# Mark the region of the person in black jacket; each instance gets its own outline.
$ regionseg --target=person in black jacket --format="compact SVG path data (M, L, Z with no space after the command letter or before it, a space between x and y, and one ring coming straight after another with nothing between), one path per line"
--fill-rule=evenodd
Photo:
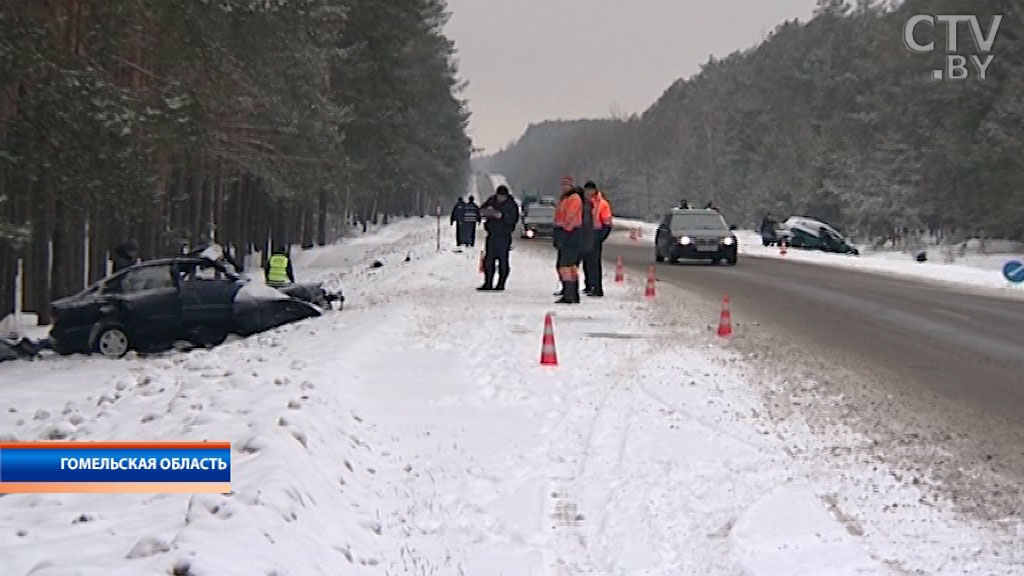
M133 241L128 241L116 247L113 256L113 272L117 272L125 268L135 265L141 260L139 256L139 250L137 244Z
M767 213L763 219L760 228L760 232L762 239L763 246L767 247L778 242L777 232L776 230L777 222L774 218L771 213Z
M462 222L463 213L466 205L460 196L453 208L450 221L455 226L456 242L457 248L465 245Z
M468 246L475 246L475 242L476 230L481 218L480 207L478 207L473 196L469 196L468 201L463 205L462 220L461 224L464 244Z
M488 199L480 208L480 213L485 219L485 229L488 233L486 241L484 258L485 280L483 285L477 289L481 291L501 291L505 289L507 279L510 271L509 256L513 234L519 219L519 208L506 186L502 185L497 187L495 195ZM496 268L498 273L497 285L493 284Z

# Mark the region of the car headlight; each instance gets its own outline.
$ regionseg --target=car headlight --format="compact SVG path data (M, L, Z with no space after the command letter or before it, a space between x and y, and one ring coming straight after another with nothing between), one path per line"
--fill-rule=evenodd
M529 238L533 238L535 234L534 230L531 229L526 231L526 236Z
M722 244L726 246L731 246L735 244L735 238L731 237L727 237L722 240Z
M679 238L678 243L681 245L685 245L683 246L689 245L692 243L692 239L688 236L683 236Z

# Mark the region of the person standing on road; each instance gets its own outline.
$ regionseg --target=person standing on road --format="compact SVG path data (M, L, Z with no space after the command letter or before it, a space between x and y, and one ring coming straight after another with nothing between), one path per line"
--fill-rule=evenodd
M778 242L776 228L777 223L771 213L767 213L763 219L760 228L760 233L762 237L763 246L766 247Z
M603 249L603 243L611 233L612 225L612 214L610 204L593 181L588 181L584 186L585 196L592 215L594 234L593 249L586 253L583 264L585 292L588 296L597 297L603 297L603 269L602 265Z
M561 194L559 203L575 190L575 179L571 176L563 176L561 183ZM555 296L562 296L564 293L564 280L560 271L560 257L556 257L556 273L558 274L560 282L562 282L562 289L554 293ZM556 248L558 247L557 241L555 244Z
M583 255L593 249L594 237L592 211L585 209L584 190L574 186L568 193L563 193L555 213L553 242L558 251L558 271L562 287L562 296L556 303L565 304L580 303L579 276L579 265Z
M509 254L512 242L512 235L519 220L519 208L506 186L500 184L493 195L480 207L480 214L486 219L484 226L488 234L486 239L484 260L485 278L484 284L477 289L481 291L504 291L510 271ZM496 268L498 275L497 285L493 285Z
M466 246L475 246L475 238L478 225L481 219L480 207L478 207L473 196L469 196L468 201L463 205L462 222L460 225L463 230L463 238Z
M451 224L455 226L456 242L456 247L462 247L465 243L462 222L462 220L465 204L461 197L459 197L452 211L450 220Z

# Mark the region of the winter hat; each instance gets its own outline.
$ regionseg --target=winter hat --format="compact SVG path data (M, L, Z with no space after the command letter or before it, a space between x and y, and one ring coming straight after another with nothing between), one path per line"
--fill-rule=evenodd
M584 186L584 189L592 189L596 190L597 188L596 184L592 181L587 181Z
M504 185L499 185L496 189L496 194L499 195L509 195L509 189Z

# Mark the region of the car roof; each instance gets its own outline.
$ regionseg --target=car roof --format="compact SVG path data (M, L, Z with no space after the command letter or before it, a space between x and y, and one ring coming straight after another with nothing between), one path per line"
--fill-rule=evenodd
M800 227L811 231L816 234L819 228L823 227L828 230L836 234L840 234L837 229L825 222L813 218L802 216L791 216L782 224L792 227Z
M177 263L189 263L214 262L207 258L187 256L182 256L178 257L174 257L146 260L145 260L135 265L135 267L156 266Z
M712 214L721 217L721 215L718 211L710 209L688 209L675 207L671 209L673 214Z

